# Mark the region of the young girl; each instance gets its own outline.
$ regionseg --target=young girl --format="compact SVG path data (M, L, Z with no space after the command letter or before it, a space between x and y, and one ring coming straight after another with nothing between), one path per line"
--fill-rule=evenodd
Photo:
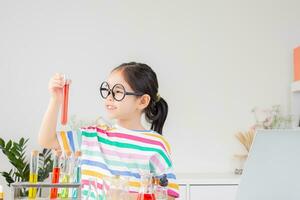
M162 135L163 127L168 111L168 106L165 100L159 95L157 78L155 72L146 64L132 62L130 63L124 63L112 70L107 80L102 83L100 87L100 96L104 99L106 111L108 112L108 116L116 121L116 125L112 128L106 129L97 126L85 127L80 129L82 158L81 173L82 178L81 182L83 186L82 193L83 197L87 195L91 178L96 181L96 185L99 191L101 190L104 177L109 177L116 175L129 178L130 193L128 194L132 199L136 199L140 187L141 171L151 173L157 176L167 175L168 181L168 195L170 200L179 197L179 189L173 169L170 154L170 147L168 143ZM56 133L57 120L60 107L62 103L64 79L62 75L57 74L50 79L49 86L51 97L48 108L42 122L39 134L39 142L44 148L61 149ZM146 120L151 123L151 130L147 130L142 126L141 121L142 114L145 114Z

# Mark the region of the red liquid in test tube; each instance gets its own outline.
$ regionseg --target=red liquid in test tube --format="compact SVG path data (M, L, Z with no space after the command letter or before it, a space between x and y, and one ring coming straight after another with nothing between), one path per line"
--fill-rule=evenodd
M137 198L137 200L156 200L155 195L154 194L146 193L144 194L139 194Z
M69 89L69 80L66 79L65 84L63 88L63 101L61 113L61 123L62 125L66 125L68 120L68 105Z
M61 155L61 151L55 151L54 156L53 166L52 173L52 178L51 182L55 184L55 183L59 183L60 173L60 169L59 165L60 161L59 160ZM50 199L56 199L58 196L58 188L57 188L53 187L55 188L51 188L50 195Z
M60 168L59 167L55 167L54 169L53 167L52 176L52 183L59 183L60 172ZM50 197L51 199L55 198L54 199L58 197L58 188L51 188L51 193Z

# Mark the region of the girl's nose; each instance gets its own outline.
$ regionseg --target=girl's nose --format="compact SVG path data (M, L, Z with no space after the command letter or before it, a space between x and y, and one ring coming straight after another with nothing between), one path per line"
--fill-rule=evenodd
M109 101L113 101L113 96L111 91L107 97L108 102Z

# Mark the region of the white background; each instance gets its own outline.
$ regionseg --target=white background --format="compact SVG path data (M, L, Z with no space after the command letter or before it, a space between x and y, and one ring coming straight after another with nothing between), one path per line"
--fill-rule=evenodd
M300 1L295 0L277 1L258 0L246 1L146 1L137 0L115 1L86 0L58 1L22 0L16 1L0 0L0 136L6 140L10 139L17 140L21 137L29 138L28 151L38 148L37 137L39 126L48 103L49 97L47 86L49 78L56 72L66 73L73 81L70 97L70 114L75 114L82 120L94 119L99 116L105 116L103 105L98 92L98 86L107 76L111 69L124 62L133 61L148 63L156 72L159 80L161 96L167 100L170 110L165 129L165 135L172 147L176 172L232 172L235 166L233 155L245 152L233 135L240 130L246 130L255 122L251 110L254 106L267 107L276 104L282 105L285 111L289 110L293 63L292 56L293 48L300 44ZM1 152L0 171L10 169L10 165ZM1 176L0 184L7 185Z

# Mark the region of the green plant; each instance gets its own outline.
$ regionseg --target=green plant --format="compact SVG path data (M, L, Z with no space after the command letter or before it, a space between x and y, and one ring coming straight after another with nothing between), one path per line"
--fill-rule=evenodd
M6 143L1 137L0 140L0 149L7 158L10 163L12 164L13 168L9 172L1 171L0 173L5 179L9 187L13 182L27 182L29 179L29 165L30 167L29 159L26 159L26 145L29 139L22 138L17 142L10 140ZM43 149L43 151L39 153L39 166L38 181L44 181L49 175L52 169L53 163L51 159L51 149Z
M52 172L53 166L53 159L52 161L51 156L52 154L51 149L46 149L44 148L39 154L39 165L38 180L40 182L42 182L49 177L49 173Z
M254 114L255 119L255 123L252 127L252 129L278 129L291 128L293 119L292 115L284 115L282 111L282 109L280 105L274 105L270 108L263 109L256 107L255 106L252 110L253 115Z

